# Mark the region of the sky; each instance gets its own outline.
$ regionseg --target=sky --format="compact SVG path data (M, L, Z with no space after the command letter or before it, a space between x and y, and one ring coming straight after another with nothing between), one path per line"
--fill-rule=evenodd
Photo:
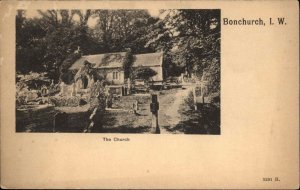
M42 16L36 11L38 10L32 10L28 9L30 10L26 10L26 17L28 18L32 18L37 17L35 18L39 18ZM152 17L158 17L160 16L159 9L147 9L149 13ZM90 17L88 21L88 26L92 28L96 25L98 18L96 18ZM77 15L76 15L72 18L76 21L79 20L79 16Z

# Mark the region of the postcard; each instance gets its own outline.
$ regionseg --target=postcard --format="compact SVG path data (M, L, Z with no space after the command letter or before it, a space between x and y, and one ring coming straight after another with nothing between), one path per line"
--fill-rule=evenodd
M0 5L1 13L0 32L1 42L0 55L1 81L0 85L1 123L1 187L6 189L17 188L37 188L154 189L299 189L299 10L297 1L145 1L2 1Z

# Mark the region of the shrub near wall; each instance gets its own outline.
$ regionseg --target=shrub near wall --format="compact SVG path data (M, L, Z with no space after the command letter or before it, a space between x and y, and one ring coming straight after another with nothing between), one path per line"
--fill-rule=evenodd
M66 107L75 107L80 105L80 102L81 98L79 97L59 97L55 96L57 97L50 97L49 99L51 104L55 105L53 106L61 107L65 106Z
M90 93L90 108L91 110L97 107L102 112L106 111L105 110L106 104L106 97L105 90L104 81L97 81L92 85Z

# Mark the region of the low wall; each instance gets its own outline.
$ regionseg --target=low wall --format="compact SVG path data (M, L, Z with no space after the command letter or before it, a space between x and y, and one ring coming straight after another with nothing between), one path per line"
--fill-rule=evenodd
M28 109L16 110L16 132L53 132L53 128L54 116L59 112L66 112L68 117L67 122L67 127L61 126L56 128L55 132L83 132L84 128L88 125L88 115L86 107L66 107L56 108L53 106L49 106L45 107L35 107Z

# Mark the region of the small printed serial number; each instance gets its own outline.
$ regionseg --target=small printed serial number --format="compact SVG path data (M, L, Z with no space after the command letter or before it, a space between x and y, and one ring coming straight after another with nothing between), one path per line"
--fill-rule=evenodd
M263 181L268 182L276 181L280 181L281 180L277 177L273 178L271 177L266 177L262 178Z

